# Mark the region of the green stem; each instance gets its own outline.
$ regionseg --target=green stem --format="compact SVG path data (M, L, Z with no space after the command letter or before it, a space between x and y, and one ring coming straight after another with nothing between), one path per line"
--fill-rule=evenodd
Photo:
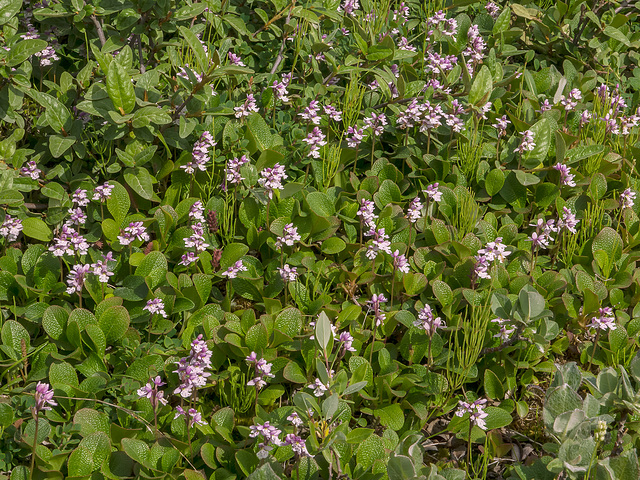
M594 343L593 348L593 349L590 360L588 366L587 371L590 371L592 365L600 334L600 329L598 329Z
M32 451L31 465L30 472L30 479L33 479L34 472L35 466L35 462L37 442L39 425L39 420L38 415L36 412L35 419L36 423Z

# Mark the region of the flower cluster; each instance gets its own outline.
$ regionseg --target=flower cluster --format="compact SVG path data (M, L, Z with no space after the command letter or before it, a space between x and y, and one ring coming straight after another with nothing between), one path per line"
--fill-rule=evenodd
M515 328L509 328L508 321L504 319L500 318L495 318L490 321L499 325L499 332L492 337L499 338L503 342L509 341L510 336L515 330Z
M239 107L234 107L235 115L236 118L240 119L244 117L248 117L252 112L258 112L259 110L257 106L256 101L253 94L248 94L246 99L244 103Z
M190 428L194 426L194 424L203 425L207 425L207 422L203 420L201 414L194 408L189 408L187 412L180 406L176 406L176 413L173 419L176 419L181 416L188 417L189 426Z
M42 171L38 169L36 161L30 160L32 161L27 162L27 165L21 168L20 172L22 176L29 177L34 180L38 180Z
M155 298L147 301L147 302L143 310L147 310L151 315L158 314L166 318L168 317L164 309L165 308L163 300L159 298Z
M485 42L480 34L478 25L472 25L468 31L468 47L463 52L464 56L470 57L472 64L470 67L470 74L473 75L473 65L480 63L483 59L484 55L483 53L486 46Z
M79 294L82 290L86 278L86 274L91 270L91 264L78 264L73 266L67 277L67 283L68 287L65 291L69 294L77 293Z
M440 10L427 20L427 26L432 26L438 30L444 35L450 37L455 37L457 33L458 27L457 21L452 18L447 19L443 10Z
M374 213L375 205L373 201L365 199L361 199L361 205L357 213L357 216L360 216L362 221L363 225L371 230L375 228L375 219L379 217Z
M532 242L532 248L548 248L551 241L555 240L551 236L551 234L557 232L558 230L553 219L546 221L542 218L539 218L536 223L529 224L529 225L537 228L527 240Z
M319 114L320 108L320 103L316 100L312 100L309 105L309 106L304 109L299 115L302 119L307 121L313 124L318 125L320 124L321 118Z
M111 197L112 191L115 187L106 182L102 185L100 185L95 188L93 198L91 199L105 203L104 202Z
M347 130L347 135L352 135L346 138L348 147L351 148L355 148L365 139L364 130L365 129L359 128L356 126L349 126Z
M391 244L389 240L389 236L385 232L384 228L377 229L373 228L367 233L368 236L372 236L373 238L366 252L366 257L373 261L381 251L388 254L392 253L390 248Z
M381 309L381 304L387 302L386 297L382 294L373 294L370 300L366 302L368 306L370 311L373 310L374 315L376 323L376 326L380 326L384 321L386 317L384 313Z
M249 159L244 154L239 158L234 157L232 160L227 160L227 165L225 168L225 176L227 183L235 184L239 184L244 179L241 175L240 170L243 165L249 163Z
M298 456L310 456L306 448L306 444L304 440L300 437L292 433L285 436L284 445L289 445L292 447L292 451Z
M488 242L484 248L478 250L478 255L475 256L476 263L474 267L474 277L479 278L490 279L489 269L491 268L491 263L496 261L502 264L502 263L506 262L507 258L512 252L506 250L506 245L502 243L502 237L498 237L492 242Z
M288 177L285 172L285 167L277 163L271 168L266 168L260 172L261 177L258 181L261 186L266 190L267 197L271 200L274 191L283 189L282 181Z
M181 165L180 168L184 169L187 174L193 174L195 170L206 171L206 165L211 159L209 155L209 150L217 144L210 132L206 131L202 133L200 138L194 145L192 151L192 159L184 165Z
M263 459L267 457L274 446L279 446L283 444L279 437L282 431L274 426L272 426L268 420L263 424L251 425L249 437L254 438L262 436L264 440L258 444L260 450L257 454L258 459Z
M268 378L273 378L276 376L271 373L272 364L266 362L264 358L258 359L256 353L252 351L250 355L245 359L248 363L253 365L255 370L254 374L255 376L246 384L249 386L255 386L257 390L259 390L264 387L267 383L265 379Z
M563 208L563 212L562 217L558 220L557 225L557 230L565 229L574 234L578 233L575 227L576 227L579 221L573 213L565 206Z
M204 216L204 206L200 200L194 202L190 209L188 216L192 221L197 222L205 222L206 220Z
M301 236L298 234L297 229L293 224L294 223L290 223L285 225L283 229L283 233L282 237L278 237L275 243L275 247L278 251L282 249L283 245L292 246L297 242L301 240Z
M154 410L158 409L158 404L167 405L167 401L164 397L164 392L159 390L159 387L166 384L162 381L160 376L156 376L155 378L151 378L149 382L144 386L137 390L138 396L141 398L147 398L149 399Z
M230 279L236 278L238 273L242 271L247 271L247 269L244 265L242 261L243 260L238 260L235 264L228 268L228 269L220 275L225 276L226 276Z
M289 102L288 94L289 94L287 89L290 83L292 78L292 73L282 74L282 79L280 82L275 79L271 87L272 87L274 94L275 101L281 100L284 104L285 103Z
M636 193L629 188L627 188L620 194L619 198L619 202L622 209L628 208L632 208L634 205L634 201L636 197Z
M77 252L80 255L86 255L90 246L82 235L81 235L68 225L63 225L59 236L54 239L54 243L48 249L57 257L63 257L65 254L72 255Z
M570 111L574 109L578 105L578 101L582 99L582 96L580 90L576 88L572 89L567 98L563 94L560 100L560 104L564 106L566 111Z
M566 165L559 162L553 168L559 171L561 179L561 184L572 187L576 186L574 179L575 175L570 173L570 168Z
M304 142L308 144L310 148L309 152L309 156L313 158L320 158L320 148L328 143L325 140L326 136L322 132L319 127L314 127L314 129L310 132L306 138L302 140Z
M201 333L191 344L191 350L189 356L181 358L176 364L178 365L177 373L180 380L180 385L174 390L173 394L179 394L184 398L191 397L195 389L205 386L207 379L211 374L205 370L211 369L211 357L212 353L208 348Z
M387 125L387 119L385 113L376 114L371 112L371 116L364 119L365 128L371 128L373 135L378 136L382 135L384 130L384 126Z
M54 391L48 383L44 383L38 382L36 386L35 397L35 404L32 408L33 415L37 417L38 413L45 410L52 410L50 406L57 406L57 403L53 399L54 395Z
M499 138L506 135L506 130L508 126L511 122L508 120L506 115L504 115L500 118L496 119L496 123L491 125L497 130L498 139Z
M433 184L428 186L423 192L427 194L428 198L436 202L440 202L441 201L442 193L439 189L439 183L435 183Z
M143 222L139 221L140 222L130 222L128 226L124 228L123 234L117 237L121 245L125 246L131 244L134 240L143 241L149 241L150 237L147 232L145 226L144 228Z
M603 330L615 330L617 327L615 323L615 318L613 310L611 307L604 307L599 309L598 316L593 317L591 322L587 327Z
M8 242L12 242L16 241L19 235L23 229L22 220L13 217L7 214L3 222L0 226L0 236L6 237Z
M437 329L446 327L446 322L439 317L435 317L431 308L428 304L424 304L426 305L418 312L418 319L413 322L414 326L423 329L428 336L431 337L436 333Z
M455 416L462 417L468 412L470 416L470 421L472 425L475 425L484 430L486 430L486 423L484 419L489 415L484 411L487 401L486 399L479 399L471 403L463 401L459 401L459 406Z
M180 264L187 266L195 262L199 259L198 253L205 251L209 244L205 243L204 234L204 226L199 221L198 223L191 225L192 235L184 240L185 248L194 248L195 252L188 252L182 255L182 258Z
M114 262L117 260L113 258L113 252L108 252L107 255L103 255L103 259L98 261L91 265L92 273L98 277L99 282L104 283L108 283L110 277L114 275L114 272L110 271L108 266L108 262Z
M293 282L297 280L298 275L296 267L292 267L288 264L284 264L283 268L278 267L278 271L281 277L284 282Z
M514 151L514 153L518 153L522 154L526 151L531 151L535 148L536 144L534 141L534 135L531 130L527 130L519 133L524 136L523 137L520 144Z
M393 269L404 273L408 273L410 269L409 263L404 254L400 254L398 249L391 254L393 259Z
M314 382L307 386L307 388L308 388L314 391L314 393L313 391L314 396L319 397L323 396L326 392L330 390L330 386L329 383L325 384L318 378L316 378Z
M421 202L419 197L415 197L410 203L407 212L407 217L411 223L416 223L422 216L422 210L424 206Z

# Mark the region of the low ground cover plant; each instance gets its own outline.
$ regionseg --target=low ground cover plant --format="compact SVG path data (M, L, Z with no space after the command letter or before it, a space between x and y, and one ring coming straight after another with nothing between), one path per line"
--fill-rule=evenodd
M637 480L640 414L640 269L639 174L640 83L638 9L631 2L514 2L355 0L41 1L0 0L0 476L10 479L400 479L451 480L498 478L513 480L580 479Z

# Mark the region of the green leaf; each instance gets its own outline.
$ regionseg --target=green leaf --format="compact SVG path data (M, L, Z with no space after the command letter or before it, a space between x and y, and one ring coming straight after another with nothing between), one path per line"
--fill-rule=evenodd
M535 145L532 151L526 152L523 156L524 159L536 159L541 161L546 158L547 155L551 146L553 129L552 126L552 121L547 117L543 117L529 129L533 132Z
M55 340L59 340L64 332L69 314L63 307L56 305L52 305L47 308L43 314L42 321L43 328L48 335Z
M297 363L293 361L289 361L283 370L283 377L287 380L294 383L301 383L299 384L307 383L307 379L301 367Z
M26 39L28 40L23 40L12 46L6 58L6 65L9 67L14 67L21 64L34 54L40 52L45 49L48 45L46 41L38 39ZM0 25L4 24L3 17L4 9L0 6ZM0 1L0 4L5 3Z
M44 117L51 128L57 133L62 133L64 128L71 119L70 113L66 106L63 104L56 98L48 94L40 92L36 90L28 90L27 94L40 104L44 109Z
M387 456L383 439L374 434L369 436L366 440L361 443L356 452L356 463L366 471L371 467L376 460L384 460Z
M592 178L589 187L589 192L594 201L604 197L607 191L607 181L605 177L602 173L596 173Z
M259 150L261 152L270 148L274 143L272 134L269 127L262 116L257 113L252 113L247 119L247 125L246 137L249 142L247 148L252 154Z
M454 298L452 290L448 284L436 278L431 284L434 294L440 303L443 307L447 306L453 303Z
M14 320L7 320L2 327L1 334L2 344L11 348L18 354L20 359L22 357L21 353L22 349L21 345L23 340L28 351L30 344L30 337L28 332L21 324Z
M392 455L387 464L387 473L390 480L404 480L416 478L415 468L412 461L409 457L401 455Z
M24 219L22 223L23 227L23 234L28 237L45 242L52 241L50 240L54 237L50 228L42 219L35 217L29 217Z
M109 66L106 78L106 86L107 92L114 105L119 111L123 115L130 113L135 108L136 100L134 87L131 78L120 64L112 61Z
M268 345L268 333L265 326L261 323L252 326L246 333L245 342L248 348L253 351L256 352L264 351Z
M191 5L186 5L178 9L175 13L173 17L176 21L180 21L194 18L201 14L208 6L204 3L196 3Z
M581 408L583 403L581 398L567 383L548 390L543 410L543 419L546 425L550 427L552 426L556 418L565 412Z
M316 322L314 335L316 340L318 344L322 350L328 353L327 348L329 344L333 339L333 335L331 327L331 323L325 312L321 312Z
M504 184L505 180L504 174L502 170L496 168L490 171L485 178L485 188L487 192L490 196L493 196L499 192Z
M592 246L592 252L596 252L598 250L604 250L608 255L612 263L617 262L622 257L623 242L621 237L615 230L610 227L604 227L598 234L593 241Z
M484 387L486 395L491 399L498 400L502 400L504 397L504 389L502 383L496 374L490 369L486 369L484 376Z
M133 128L142 128L152 123L158 125L164 125L172 122L172 119L170 115L159 107L147 106L136 110L132 119L132 124Z
M347 443L358 444L363 442L373 434L374 430L369 428L356 428L348 433L346 436Z
M128 213L130 205L130 198L126 189L119 183L115 181L109 181L109 184L114 186L110 198L108 198L106 202L108 211L113 217L118 228L122 228L122 224Z
M275 321L275 328L291 338L293 338L299 334L303 324L302 314L298 309L291 307L293 308L288 308L279 313Z
M427 284L427 279L424 274L420 273L409 272L403 276L403 284L405 289L405 293L410 296L416 295L422 292L426 288Z
M113 306L108 308L103 312L98 321L99 326L105 334L105 338L108 344L112 344L121 339L129 328L130 319L128 310L122 306Z
M356 393L366 386L368 382L366 381L359 381L361 382L357 382L350 385L344 390L343 395L349 395L355 393Z
M625 34L624 34L618 29L610 25L607 25L604 30L603 33L609 37L624 44L626 47L630 47L631 43Z
M511 17L511 13L508 7L503 10L495 21L492 32L494 35L508 30L510 22Z
M0 25L4 25L16 15L20 10L22 6L23 2L20 0L0 0Z
M110 423L108 415L102 412L100 412L91 408L82 408L76 412L73 418L73 423L78 425L80 428L80 435L85 436L98 432L102 432L108 435L110 434Z
M8 189L0 191L0 205L5 204L11 206L19 205L23 202L24 198L22 194L18 191L14 189Z
M150 287L154 288L167 278L168 264L166 257L162 252L157 251L153 251L146 255L135 271L135 275L143 277L151 277Z
M59 158L76 143L76 138L71 136L66 137L59 135L53 135L49 137L49 149L51 153L54 158Z
M379 189L374 195L374 200L376 204L381 210L385 208L389 205L393 203L397 203L402 201L402 195L398 186L395 182L389 179L385 179L380 185Z
M335 208L333 203L330 199L325 193L319 192L312 192L307 195L306 199L312 211L317 215L321 217L327 217L331 216L335 214Z
M144 442L140 440L133 438L123 438L121 443L123 449L128 456L139 464L146 465L148 461L150 453L148 445Z
M336 254L342 252L346 247L346 243L341 238L337 237L332 237L322 242L321 249L324 254Z
M12 424L14 420L14 409L8 404L4 403L0 403L0 427L6 428Z
M136 194L147 200L152 200L154 196L153 183L153 178L147 170L147 169L143 167L125 168L124 177L126 182Z
M510 414L505 410L501 408L489 406L484 411L489 415L485 418L486 426L487 430L491 430L508 426L513 420Z
M224 272L230 267L232 266L239 260L249 251L249 247L247 245L240 243L230 243L225 246L220 260L220 272Z
M484 106L488 100L491 94L493 87L493 81L491 73L489 69L485 64L482 67L475 77L469 93L469 103L473 104L478 107Z
M51 384L55 389L57 386L68 385L76 387L79 385L76 369L68 363L64 362L51 364L49 371L49 379Z
M89 449L79 446L70 454L68 461L68 472L71 477L78 477L89 476L94 470L93 460Z
M400 405L396 403L393 403L382 408L374 410L374 416L379 417L381 424L392 429L392 430L397 431L401 429L405 421L404 413Z
M192 31L186 27L180 26L179 30L182 36L186 42L193 52L195 58L197 62L197 67L200 72L205 72L208 68L209 62L206 54L202 45L200 41Z
M544 298L535 288L530 285L526 285L520 290L518 298L520 309L523 315L523 320L526 322L539 316L545 310L545 302Z

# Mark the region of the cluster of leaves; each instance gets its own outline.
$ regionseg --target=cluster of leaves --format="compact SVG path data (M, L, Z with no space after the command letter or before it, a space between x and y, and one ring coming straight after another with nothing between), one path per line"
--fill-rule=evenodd
M361 479L568 478L638 479L638 415L640 308L640 212L639 141L640 39L637 8L628 2L405 2L386 0L103 1L63 0L42 3L0 0L0 471L12 479L117 478L348 478ZM526 456L526 443L541 454Z

